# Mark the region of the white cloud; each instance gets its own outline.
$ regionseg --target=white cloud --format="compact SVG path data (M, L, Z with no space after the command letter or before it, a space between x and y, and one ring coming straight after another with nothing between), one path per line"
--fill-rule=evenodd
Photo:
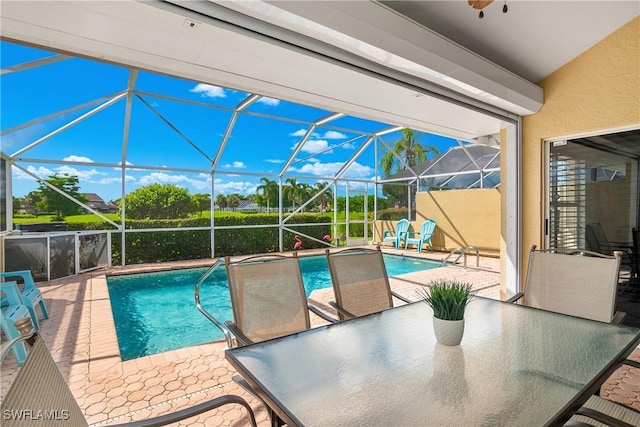
M64 158L63 157L63 161L83 162L86 163L91 163L95 162L91 159L87 157L74 155L71 155Z
M290 136L301 137L305 135L307 131L307 129L300 129L293 132L288 135Z
M219 98L226 97L225 89L220 87L207 84L199 83L194 88L190 89L190 92L199 93L204 97Z
M280 100L272 98L267 97L263 97L258 100L258 102L264 104L268 106L276 106L279 104Z
M285 160L281 159L265 159L266 162L274 164L281 164L285 163Z
M343 139L347 138L347 135L343 134L343 133L331 130L327 131L326 131L322 137L322 138L329 139Z
M319 139L315 140L307 140L300 151L310 153L312 154L322 152L330 148L329 144L326 140ZM296 143L292 148L292 150L297 147L298 143Z
M256 184L251 182L243 181L226 181L226 182L221 179L216 179L214 182L215 193L216 195L220 193L225 194L231 194L236 193L244 195L255 194L256 190Z
M240 169L248 167L242 162L240 161L235 161L232 163L223 165L224 168L240 168Z
M297 169L298 172L311 175L329 177L334 175L343 167L344 163L342 162L330 162L326 163L318 162L308 163ZM354 162L347 170L343 176L343 178L363 178L370 177L374 171L373 168Z
M184 175L174 175L162 172L154 172L140 178L138 182L143 186L157 183L162 184L166 183L184 186L190 186L200 190L208 188L210 184L208 180L197 180Z

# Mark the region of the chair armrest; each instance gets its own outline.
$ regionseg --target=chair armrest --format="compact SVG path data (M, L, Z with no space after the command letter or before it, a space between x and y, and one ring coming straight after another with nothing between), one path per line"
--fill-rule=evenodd
M149 427L162 426L192 417L217 408L227 404L238 404L243 406L247 411L249 415L251 426L256 427L257 425L253 411L250 405L244 399L239 396L233 395L224 395L188 408L154 418L134 422L126 424L120 424L120 426L143 427Z
M619 325L621 324L626 315L626 312L616 311L610 323L614 324Z
M338 320L331 317L326 314L320 310L318 308L311 305L308 305L308 309L315 314L325 320L331 323L336 323L339 321Z
M505 302L510 303L514 303L523 297L524 297L524 293L521 292L516 294L510 298L506 300L505 301Z
M340 306L334 301L330 301L329 304L330 305L335 308L338 312L347 318L354 318L359 317L351 313Z
M623 364L640 369L640 362L633 360L629 359L625 359L623 362Z
M391 291L392 296L406 303L410 303L414 302L399 294L393 291Z
M575 415L579 415L587 417L605 424L612 427L633 427L633 425L625 422L606 414L590 408L582 407L575 412Z
M230 321L225 321L225 325L232 334L234 335L240 346L244 346L246 345L253 344L253 341L247 337L236 327L234 323Z
M396 232L387 230L383 232L383 238L385 238L389 236L391 234L396 234L394 233Z

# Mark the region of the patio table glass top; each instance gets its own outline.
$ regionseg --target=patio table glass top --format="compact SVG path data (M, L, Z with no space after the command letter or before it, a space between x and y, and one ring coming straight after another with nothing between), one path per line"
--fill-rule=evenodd
M432 311L426 304L418 302L371 315L240 348L226 350L227 359L288 425L321 426L361 426L394 425L448 426L473 425L535 426L561 424L584 402L612 371L640 342L640 329L587 320L483 298L476 298L469 304L465 317L465 332L460 346L449 347L436 343L432 325Z

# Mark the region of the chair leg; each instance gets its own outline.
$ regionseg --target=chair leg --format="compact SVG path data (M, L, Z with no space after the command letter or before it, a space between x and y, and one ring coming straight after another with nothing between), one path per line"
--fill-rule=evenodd
M43 316L44 319L49 319L49 316L44 299L41 299L39 303Z

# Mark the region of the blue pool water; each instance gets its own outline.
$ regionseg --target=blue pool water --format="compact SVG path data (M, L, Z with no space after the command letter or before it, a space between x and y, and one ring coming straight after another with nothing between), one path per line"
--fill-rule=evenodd
M195 268L108 277L108 287L122 360L128 360L143 356L223 339L223 334L196 309L194 297L194 285L207 268ZM201 285L201 301L204 307L220 321L233 320L224 265L212 272L206 282ZM314 290L332 285L325 256L300 257L300 263L307 296ZM385 254L384 259L388 274L390 276L439 267L439 262Z

